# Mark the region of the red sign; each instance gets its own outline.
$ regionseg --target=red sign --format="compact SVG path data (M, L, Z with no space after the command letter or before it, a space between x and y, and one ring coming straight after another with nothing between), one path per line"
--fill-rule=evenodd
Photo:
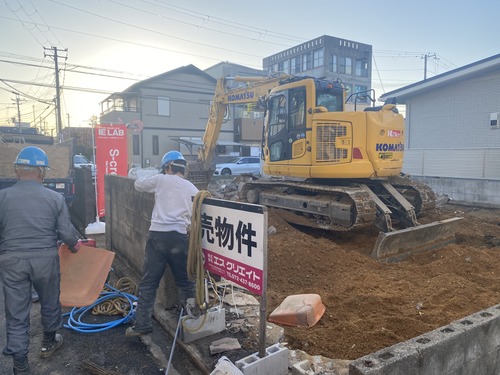
M97 178L97 198L98 216L101 217L105 216L105 200L104 177L107 174L111 174L123 176L127 176L128 172L128 160L127 129L125 124L114 125L104 124L96 125L94 130L95 136Z
M201 220L202 230L202 246L204 257L204 265L205 269L237 284L258 295L262 295L266 286L265 263L267 256L267 210L262 206L245 203L228 201L211 198L203 200Z

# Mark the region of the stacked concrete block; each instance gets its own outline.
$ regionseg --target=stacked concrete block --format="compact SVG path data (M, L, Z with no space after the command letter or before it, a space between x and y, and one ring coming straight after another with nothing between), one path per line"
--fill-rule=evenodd
M235 364L244 375L284 375L288 374L288 355L289 349L278 344L276 344L267 348L265 357L260 357L258 352L237 361Z

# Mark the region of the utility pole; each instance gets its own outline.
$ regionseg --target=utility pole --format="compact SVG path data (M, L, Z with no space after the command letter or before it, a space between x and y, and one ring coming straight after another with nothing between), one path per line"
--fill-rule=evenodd
M437 59L436 55L435 53L431 54L432 53L428 53L424 55L420 58L424 59L424 80L428 79L427 78L427 64L428 58L432 58Z
M14 92L12 93L16 95L16 99L11 99L16 102L18 115L17 122L17 126L21 127L21 120L20 103L20 98L18 93Z
M51 54L44 52L44 57L48 56L53 58L55 63L56 90L56 96L55 100L56 110L56 119L57 133L59 142L62 142L62 120L60 100L60 92L59 73L58 60L59 58L58 53L59 51L67 53L68 49L60 50L56 47L46 48L45 46L43 50L49 50L53 53ZM67 58L67 54L64 58L65 59Z

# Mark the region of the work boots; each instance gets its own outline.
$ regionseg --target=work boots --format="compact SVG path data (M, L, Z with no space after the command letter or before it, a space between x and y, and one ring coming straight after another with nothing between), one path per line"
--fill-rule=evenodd
M29 375L30 373L29 368L28 359L26 355L22 355L22 356L15 355L13 358L13 374L16 375Z
M55 332L44 332L42 342L42 347L40 351L40 358L47 358L51 356L58 349L62 346L63 342L63 336Z

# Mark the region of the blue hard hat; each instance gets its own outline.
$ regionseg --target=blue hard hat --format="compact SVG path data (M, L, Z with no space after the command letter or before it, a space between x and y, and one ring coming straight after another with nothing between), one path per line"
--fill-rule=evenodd
M165 154L162 159L162 166L164 166L164 165L174 161L180 161L178 160L184 161L184 165L185 163L185 159L183 155L178 151L170 151Z
M33 146L29 146L22 149L18 154L14 163L14 164L19 165L31 166L36 167L49 167L49 163L47 155L43 150L37 147Z

